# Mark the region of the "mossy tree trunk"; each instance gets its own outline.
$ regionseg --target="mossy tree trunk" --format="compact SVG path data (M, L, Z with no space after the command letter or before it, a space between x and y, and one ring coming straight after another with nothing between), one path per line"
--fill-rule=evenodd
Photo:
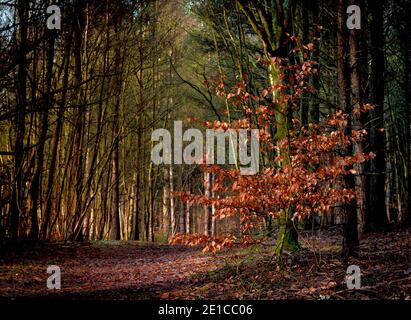
M274 57L285 58L287 54L287 49L284 45L287 33L291 33L292 27L292 22L290 18L295 6L292 0L275 3L273 0L269 7L265 1L249 1L237 1L237 5L247 18L250 25L259 38L263 45L268 58ZM275 249L275 253L279 255L285 250L290 251L294 251L298 250L298 236L297 231L291 219L292 215L292 208L281 208L278 221L279 225L279 230ZM289 127L289 106L283 106L277 105L277 110L275 118L276 133L274 137L276 141L287 138ZM280 76L281 72L279 64L271 60L272 61L268 68L268 75L269 85L274 86L280 84L282 80ZM290 165L288 150L279 150L286 156L282 166ZM273 100L277 99L274 93Z
M281 208L278 221L279 229L276 242L275 253L279 256L284 250L293 252L299 250L298 238L298 234L295 226L292 220L292 212L291 208ZM279 141L288 137L289 127L289 107L287 106L277 105L277 108L275 116L276 130L275 140ZM281 80L280 77L280 66L273 63L269 67L269 80L271 86L278 85ZM291 161L288 149L280 149L279 151L284 157L283 166L291 166ZM276 94L274 92L273 98L275 102L276 99Z

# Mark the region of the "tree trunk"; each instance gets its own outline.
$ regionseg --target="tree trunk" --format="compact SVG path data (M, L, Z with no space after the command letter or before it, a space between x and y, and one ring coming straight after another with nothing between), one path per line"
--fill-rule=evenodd
M170 196L169 194L170 204L170 218L171 228L170 233L171 237L175 235L176 227L175 211L174 200L174 194L173 196L174 190L173 172L173 168L172 165L170 165L169 170L169 188Z
M164 168L164 182L163 186L162 205L162 231L163 235L167 235L168 237L170 225L169 207L170 208L169 194L169 190L168 175L167 168Z
M185 232L186 234L190 234L190 224L191 220L190 213L191 205L190 201L187 201L185 205ZM190 191L190 177L188 177L188 191Z
M348 40L347 42L347 30L345 22L345 12L347 5L346 1L342 0L338 0L337 15L338 13L338 29L337 33L338 51L337 65L338 75L338 95L340 108L349 115L346 131L347 136L351 134L351 106L349 96L349 76L347 63L346 59L348 50L347 49ZM356 202L343 204L343 211L345 216L345 220L343 230L343 242L342 257L357 256L358 254L359 240L358 240L357 217ZM344 187L352 189L355 188L355 181L353 175L347 175L344 179ZM343 152L344 155L352 155L352 147L347 147Z
M348 30L349 34L349 42L350 52L349 50L351 77L351 105L355 108L359 108L364 102L364 91L362 87L362 83L365 82L365 78L363 74L363 69L361 63L361 56L363 53L360 43L361 30L352 29L354 30ZM357 217L359 224L358 224L360 233L362 233L367 209L366 184L366 180L364 174L364 164L356 164L355 167L357 173L355 177L355 187L357 199ZM364 117L363 113L352 113L352 125L354 130L360 130L364 128ZM364 150L363 141L358 142L354 142L353 147L354 154L362 153Z
M211 206L211 235L214 237L216 234L217 230L216 229L216 225L215 206L213 203ZM215 177L215 173L212 173L211 176L211 186L215 185L214 184ZM213 191L211 189L211 197L215 197L215 195Z
M111 240L121 240L120 223L120 213L119 202L120 200L119 195L120 191L119 184L119 146L117 132L119 131L116 129L118 125L118 104L116 104L115 119L115 127L113 131L114 140L114 144L112 152L112 160L111 158L112 166L112 173L111 177L112 177L113 188L112 199L112 217Z
M374 232L386 229L388 224L385 207L385 149L384 118L384 50L383 10L381 8L381 4L374 1L367 1L372 18L370 27L371 37L371 48L370 52L371 56L371 91L370 89L371 101L376 107L369 112L369 121L370 125L369 132L369 142L370 150L376 154L376 157L368 162L368 182L367 195L368 195L365 230Z
M406 152L407 156L406 160L407 162L407 201L406 216L404 220L403 225L405 227L411 226L411 190L410 192L411 185L411 44L410 46L411 38L409 33L405 33L405 38L409 40L404 42L404 47L405 73L405 85L404 92L405 90L406 114L406 126L407 134L406 138L407 144L407 148ZM407 24L411 26L411 23Z
M211 229L212 223L212 207L210 206L204 206L204 233L207 237L212 235ZM210 198L211 196L211 191L212 187L211 183L211 173L207 172L204 172L204 191L205 197Z
M29 2L22 0L17 2L17 9L18 19L20 24L19 39L18 68L17 79L17 97L15 123L15 137L14 153L14 175L15 179L13 183L10 210L10 222L11 238L12 242L17 242L18 236L20 215L23 205L23 189L24 183L23 181L24 147L25 124L27 101L26 83L27 77L27 65L26 50L27 42L28 20Z
M71 233L70 238L73 240L83 240L82 230L79 227L79 221L83 211L83 188L84 166L83 148L84 140L84 127L85 121L83 108L78 107L76 111L74 121L75 121L74 136L74 160L72 166L72 172L74 176L75 192L75 201L74 214L70 228ZM85 4L80 2L75 2L75 11L77 19L74 35L74 43L73 50L75 66L74 71L74 84L76 95L76 102L77 106L80 106L84 104L83 98L82 85L83 80L82 71L82 53L83 35L85 24L85 19L84 15L85 11Z
M275 253L279 256L284 250L293 252L299 250L298 237L296 227L291 219L292 213L290 208L281 208L279 219L278 218L279 229L276 242ZM279 106L275 115L276 125L276 132L275 139L278 141L287 138L288 134L289 126L288 106ZM278 65L272 63L269 67L269 75L270 85L273 86L280 82L280 73ZM279 150L284 156L284 161L283 165L286 166L290 165L291 161L289 157L288 150ZM273 100L277 99L274 95Z

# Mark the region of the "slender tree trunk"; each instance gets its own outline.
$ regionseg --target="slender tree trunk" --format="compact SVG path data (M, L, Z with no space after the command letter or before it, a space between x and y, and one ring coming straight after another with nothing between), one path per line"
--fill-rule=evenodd
M15 179L13 183L10 210L10 222L11 238L12 242L17 242L19 236L18 232L19 228L20 213L23 206L23 180L24 176L23 172L24 158L24 145L25 125L27 101L26 83L27 77L27 60L26 55L27 39L29 2L24 0L17 1L17 12L20 25L19 38L19 44L17 82L17 101L16 108L15 125L14 166L14 175Z
M119 172L119 158L118 125L118 101L115 108L114 125L113 132L114 140L114 144L112 152L112 160L111 158L112 166L112 174L111 176L113 184L112 199L112 218L111 239L116 240L121 240L120 221L120 207L119 209L120 194L119 179L120 181Z
M307 0L302 0L301 3L302 37L304 45L310 41L310 32L309 9L309 4ZM310 105L309 101L309 97L310 93L305 93L303 97L300 102L301 116L301 122L302 126L306 127L308 126L309 118L309 105Z
M170 185L168 179L168 172L167 168L164 168L164 183L163 187L162 204L162 230L163 234L168 236L169 234L170 222L169 209L170 205L169 196L169 187Z
M362 87L362 83L365 82L365 78L363 74L363 68L361 64L363 60L361 57L363 53L360 40L361 40L361 30L352 29L354 30L348 30L349 34L349 43L350 51L349 55L350 59L351 81L351 105L355 108L359 108L364 102L364 91ZM357 199L357 216L359 224L359 232L362 233L367 209L366 184L364 164L356 164L355 167L357 173L355 177L355 187ZM364 128L364 113L351 113L352 117L352 125L354 130L360 130ZM358 154L364 151L363 141L358 142L354 142L353 148L354 153Z
M134 240L140 240L140 220L141 215L140 208L141 196L140 189L141 179L140 166L138 165L137 164L136 173L134 201L135 205L134 210ZM140 150L141 148L141 131L139 127L137 135L137 159L139 159L141 154Z
M211 231L212 219L212 207L210 206L204 206L204 234L208 236L212 235ZM211 178L211 173L207 172L204 172L204 187L205 197L210 198L211 196L212 183Z
M404 92L405 91L406 118L407 142L407 148L406 152L407 156L406 160L407 172L407 201L406 216L404 220L403 225L405 227L411 226L411 190L410 192L411 184L411 43L411 36L407 32L404 37L409 40L404 43L405 74ZM411 26L411 23L407 24Z
M170 216L171 228L170 235L173 236L174 236L176 229L175 209L174 202L174 194L173 196L174 190L173 172L173 168L172 165L170 165L169 170L169 182L170 188L169 186L170 196L169 195L170 203Z
M190 234L191 230L190 225L191 219L191 215L190 211L191 209L191 205L190 201L186 201L188 202L185 205L185 232L186 234Z
M183 234L184 232L185 234L185 223L186 207L184 202L180 202L179 219L179 232Z
M337 67L338 73L338 95L340 108L349 115L346 131L347 136L351 134L351 106L349 96L349 73L346 59L348 51L348 40L347 29L345 23L345 11L347 7L347 4L345 0L338 0L337 15L338 13L338 29L337 33L338 51ZM356 202L343 204L343 210L345 217L343 232L343 241L342 256L346 258L350 256L357 256L359 245L357 223L357 217ZM344 187L353 189L355 186L354 176L349 175L344 178ZM351 155L353 150L351 146L342 151L346 155Z
M75 117L74 142L74 161L72 165L72 171L75 177L74 181L75 189L75 201L74 214L70 228L71 233L70 238L73 240L83 240L82 230L78 228L78 221L82 215L83 207L83 188L84 166L83 148L84 142L84 111L78 106ZM79 106L83 104L83 100L82 83L83 79L82 70L82 51L83 35L85 24L84 14L85 8L85 4L80 2L75 2L76 14L78 21L75 28L74 37L74 44L73 49L75 66L74 71L74 86L76 90L76 104Z
M370 127L369 130L369 142L370 150L376 154L375 158L368 161L368 181L367 196L368 194L365 231L380 231L386 229L388 224L385 207L385 153L384 112L384 41L383 18L383 11L381 7L381 3L377 3L374 1L367 1L372 18L370 26L371 38L371 71L370 80L371 88L371 102L375 105L374 109L370 111L369 118Z
M138 130L137 131L137 159L140 159L143 153L142 150L142 135L143 133L141 128L143 123L142 119L143 115L143 74L144 76L143 67L143 53L144 49L142 44L140 44L139 49L139 68L136 74L136 84L138 92L138 101L136 101L136 109ZM136 178L135 187L136 191L135 196L135 203L134 232L134 240L140 240L140 226L142 214L141 209L141 187L140 189L141 181L141 167L140 163L137 163L136 170ZM143 31L140 29L141 33Z
M190 226L191 218L190 209L191 211L191 205L190 201L187 201L185 204L185 232L186 234L190 234L191 230ZM190 193L190 177L188 177L188 185L187 189Z
M315 123L319 123L320 117L320 107L318 99L317 99L320 86L319 76L320 72L320 63L319 59L320 53L320 46L321 44L319 40L320 36L320 31L316 28L321 25L322 25L323 21L322 15L320 15L320 11L319 0L315 0L312 7L311 12L314 17L314 22L316 25L315 29L313 42L315 46L312 55L312 60L316 63L315 68L317 69L317 73L310 76L310 82L313 88L316 92L311 94L310 105L309 103L310 115L310 122Z
M216 236L216 223L215 206L213 203L211 206L211 234L213 237ZM215 177L215 173L212 173L211 176L211 186L214 186ZM215 197L215 195L213 191L211 189L211 197Z

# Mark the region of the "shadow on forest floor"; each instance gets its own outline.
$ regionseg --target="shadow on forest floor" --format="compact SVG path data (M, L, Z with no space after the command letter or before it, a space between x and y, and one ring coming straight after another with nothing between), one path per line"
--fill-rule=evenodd
M368 235L361 240L360 258L342 262L339 256L341 237L336 229L324 231L305 232L299 237L303 249L294 254L284 254L281 268L274 262L271 241L246 248L234 248L214 255L202 254L198 247L189 247L147 244L136 242L111 242L52 244L44 244L7 252L0 257L0 298L5 299L20 299L31 298L97 300L114 299L118 300L143 299L411 299L411 243L410 230ZM351 263L361 267L361 290L348 290L346 284L346 269ZM61 290L48 290L46 284L48 275L45 271L49 265L58 265L61 269Z

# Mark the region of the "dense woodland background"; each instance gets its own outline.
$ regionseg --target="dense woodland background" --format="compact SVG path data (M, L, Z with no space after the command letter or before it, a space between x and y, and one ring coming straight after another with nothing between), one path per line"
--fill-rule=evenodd
M326 213L315 213L298 224L299 230L344 225L344 255L356 255L359 240L365 233L386 231L396 227L408 227L411 221L409 185L410 181L411 27L411 3L406 0L388 0L214 1L210 0L86 1L58 1L62 14L62 30L48 30L46 8L55 1L3 0L0 6L0 243L28 241L105 240L138 240L164 242L178 234L201 234L223 237L229 233L241 237L240 219L235 215L218 220L214 206L184 201L174 193L180 191L212 196L215 174L193 165L155 165L150 161L151 133L158 127L173 129L173 120L183 120L186 127L205 128L202 122L216 120L228 123L249 116L225 96L216 94L210 83L222 81L228 89L244 79L247 92L260 96L263 89L270 85L270 66L259 61L266 56L286 58L289 64L311 61L313 70L306 81L314 90L300 95L297 108L288 109L302 124L315 123L322 127L327 116L339 109L350 114L348 128L369 131L364 140L355 143L344 153L373 152L376 156L371 160L355 165L355 174L345 179L356 192L356 201L348 205L335 203ZM266 215L254 228L253 234L269 235L281 225L281 218ZM346 26L348 4L357 4L361 9L361 30L349 30ZM353 112L354 107L373 103L373 109L359 115ZM285 227L289 241L298 241L292 226ZM297 42L304 50L296 53L291 49ZM298 35L293 45L285 39ZM189 117L200 121L187 122ZM263 171L270 163L261 165Z

